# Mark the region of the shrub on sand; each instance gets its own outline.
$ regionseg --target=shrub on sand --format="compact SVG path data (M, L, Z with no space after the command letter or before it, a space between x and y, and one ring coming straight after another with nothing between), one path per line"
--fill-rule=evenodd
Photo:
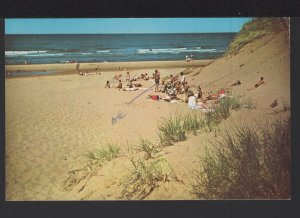
M191 193L199 199L287 199L290 197L291 185L290 165L291 161L290 152L290 119L286 121L278 121L271 125L270 124L260 125L256 128L243 125L237 128L233 132L226 131L219 141L214 144L214 150L207 150L200 160L201 167L193 172L193 181L191 184Z
M164 169L167 162L163 158L154 159L150 159L147 161L142 159L134 160L131 156L130 160L133 166L131 173L125 179L122 183L123 188L122 193L122 198L129 199L133 199L140 200L145 198L158 186L158 182L162 181L166 181L167 177L167 174Z
M140 151L145 152L146 156L146 159L152 158L156 158L161 150L161 148L157 146L156 146L148 140L146 140L142 138L141 137L139 143L136 147L136 150Z
M88 153L87 157L88 156L91 160L97 160L102 162L107 161L109 161L117 157L120 151L120 147L116 144L109 143L109 144L104 147L93 152Z
M183 116L182 115L179 115L175 116L171 116L168 118L163 120L161 124L159 126L159 137L161 145L165 146L169 146L173 145L174 142L184 141L186 138L186 132L182 125Z

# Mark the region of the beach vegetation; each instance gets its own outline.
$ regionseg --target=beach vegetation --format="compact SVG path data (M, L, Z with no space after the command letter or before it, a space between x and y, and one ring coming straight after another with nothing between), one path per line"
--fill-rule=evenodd
M192 134L197 135L197 132L202 129L205 125L205 121L202 116L195 114L185 114L187 115L183 116L183 122L182 120L183 129L189 133L194 133Z
M255 18L251 20L244 24L241 30L236 34L224 55L224 56L228 56L236 54L240 51L239 50L249 43L266 35L271 34L278 33L282 31L282 27L278 18L274 17L272 18Z
M165 169L167 168L167 163L165 159L161 158L152 159L146 160L139 158L136 160L131 156L130 161L133 167L130 173L122 182L123 188L121 194L122 194L122 198L134 200L140 200L145 198L157 187L160 181L166 181L167 177L167 173Z
M70 191L77 185L82 181L86 180L85 181L84 185L81 187L79 191L82 191L87 183L97 172L105 163L117 158L120 152L120 148L117 144L111 143L110 143L105 146L92 152L90 152L86 155L84 156L88 159L84 162L83 167L72 170L68 172L68 176L67 177L63 182L63 190L66 191Z
M208 111L205 115L205 123L210 131L212 131L213 127L217 125L224 119L228 118L230 115L232 110L237 110L241 108L241 104L239 100L235 97L227 97L220 99L218 104L212 108L214 109L210 111Z
M186 140L186 131L182 125L183 117L180 113L179 115L171 116L162 120L162 121L158 128L159 128L159 137L161 145L165 146L169 146L173 145L173 143Z
M117 157L120 151L120 147L116 144L112 143L108 143L107 145L101 148L87 154L87 157L92 161L97 161L102 162L109 161Z
M200 199L286 199L290 198L291 188L291 176L290 172L291 166L291 149L290 145L291 141L290 123L290 119L286 120L278 120L271 124L258 124L255 126L242 125L230 131L226 129L217 141L212 142L212 147L205 152L199 159L199 166L192 174L192 181L190 185L190 190L193 195Z
M161 147L154 144L148 140L146 140L142 138L140 138L140 140L137 146L136 145L136 150L140 152L144 152L146 154L145 157L147 159L151 158L155 158L158 157L158 156L161 151Z

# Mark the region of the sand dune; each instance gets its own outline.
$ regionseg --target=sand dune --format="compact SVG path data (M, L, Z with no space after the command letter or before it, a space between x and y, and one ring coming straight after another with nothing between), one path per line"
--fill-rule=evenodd
M189 111L185 103L174 104L149 100L146 96L154 93L151 89L131 104L125 105L144 90L128 92L104 88L105 80L111 80L114 75L103 67L102 75L79 76L75 74L46 77L19 78L7 79L5 83L6 135L6 200L76 200L119 199L123 177L127 174L130 168L130 163L125 154L128 145L136 144L140 136L154 142L158 141L157 128L159 120L172 114ZM194 66L193 71L186 76L191 85L201 85L205 93L227 87L236 80L240 80L243 84L229 89L232 93L254 98L258 103L257 109L250 112L246 108L236 112L221 125L227 126L233 125L241 120L250 121L278 118L278 114L272 115L273 110L269 106L275 98L279 100L279 108L283 106L283 102L290 104L290 78L288 41L283 34L273 36L267 36L252 43L243 48L239 53L231 57L218 59L206 67L202 68ZM213 133L204 133L197 136L189 136L188 140L163 149L163 153L166 159L176 172L183 182L163 182L145 199L195 199L188 191L186 187L190 177L190 169L196 165L197 156L203 149L203 143L214 137ZM69 192L62 190L62 183L70 170L80 166L87 152L103 146L110 142L118 143L121 147L123 155L106 164L89 181L84 189L80 192L81 183ZM187 66L175 65L171 68L163 68L163 65L156 63L144 69L131 69L130 65L122 64L130 70L131 74L147 73L152 74L155 68L160 69L162 77L184 71ZM35 65L26 66L6 66L6 70L42 70L41 66ZM127 115L113 126L110 119L120 111ZM246 90L254 85L262 75L267 83L250 91ZM69 65L50 66L54 69L69 71L75 66ZM153 86L153 80L142 82L144 88ZM83 64L86 69L93 69L94 65L90 68ZM137 68L146 66L140 63Z

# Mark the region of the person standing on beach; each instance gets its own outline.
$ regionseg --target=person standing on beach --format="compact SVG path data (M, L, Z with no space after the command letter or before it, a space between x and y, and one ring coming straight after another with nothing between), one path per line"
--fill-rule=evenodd
M80 64L81 63L77 62L76 67L76 71L79 72L80 72Z
M157 70L155 70L154 78L155 80L155 92L158 92L159 88L160 74L161 73Z
M130 80L130 74L131 73L127 72L126 77L126 81L129 82Z

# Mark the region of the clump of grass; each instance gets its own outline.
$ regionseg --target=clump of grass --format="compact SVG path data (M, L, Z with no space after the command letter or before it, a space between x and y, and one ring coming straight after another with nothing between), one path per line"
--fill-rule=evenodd
M161 158L145 160L141 159L135 160L131 156L130 160L133 166L133 168L129 176L128 175L122 183L123 187L122 194L122 198L129 199L135 199L140 200L145 198L158 186L158 182L162 181L166 181L167 177L167 173L165 171L166 164L166 160Z
M240 102L239 101L236 97L228 97L220 99L219 104L213 108L213 110L206 113L205 116L206 114L205 122L210 132L211 130L212 132L213 127L220 123L222 120L227 118L230 116L231 110L236 110L240 108L241 106Z
M146 159L152 158L156 158L161 150L161 148L152 143L148 140L146 140L142 138L140 138L139 144L137 146L137 150L140 151L145 152L146 155Z
M215 151L206 149L205 153L200 159L200 167L193 174L193 181L191 185L191 193L199 199L286 199L290 197L291 186L290 167L291 162L290 149L290 119L276 122L272 124L259 125L256 127L251 127L243 125L237 128L233 132L226 131L219 141L214 144Z
M200 116L195 114L194 115L190 114L186 114L183 118L182 125L183 125L183 129L187 131L187 132L191 132L195 135L197 135L198 130L202 129L203 128L205 124L205 120Z
M92 160L100 161L102 162L109 161L117 157L120 151L120 147L116 144L109 143L104 147L93 152L88 153L87 157Z
M75 186L81 182L81 181L86 180L86 182L84 185L79 191L82 191L89 179L97 173L98 169L102 167L104 163L110 161L113 159L117 157L118 157L120 150L119 145L110 143L104 147L93 152L89 152L86 156L88 158L86 162L82 168L77 169L73 170L68 173L68 177L63 181L63 190L66 191L71 191Z
M235 54L243 47L247 44L253 41L271 33L277 33L281 31L282 29L281 25L278 19L279 18L255 18L244 24L244 25L239 33L234 37L233 42L229 45L228 49L225 54L225 56L229 56L230 55Z
M181 141L184 141L186 138L186 131L183 127L182 123L183 117L182 115L179 115L175 116L171 116L168 118L163 120L161 124L159 126L159 137L161 145L165 146L169 146L173 145L173 143Z

